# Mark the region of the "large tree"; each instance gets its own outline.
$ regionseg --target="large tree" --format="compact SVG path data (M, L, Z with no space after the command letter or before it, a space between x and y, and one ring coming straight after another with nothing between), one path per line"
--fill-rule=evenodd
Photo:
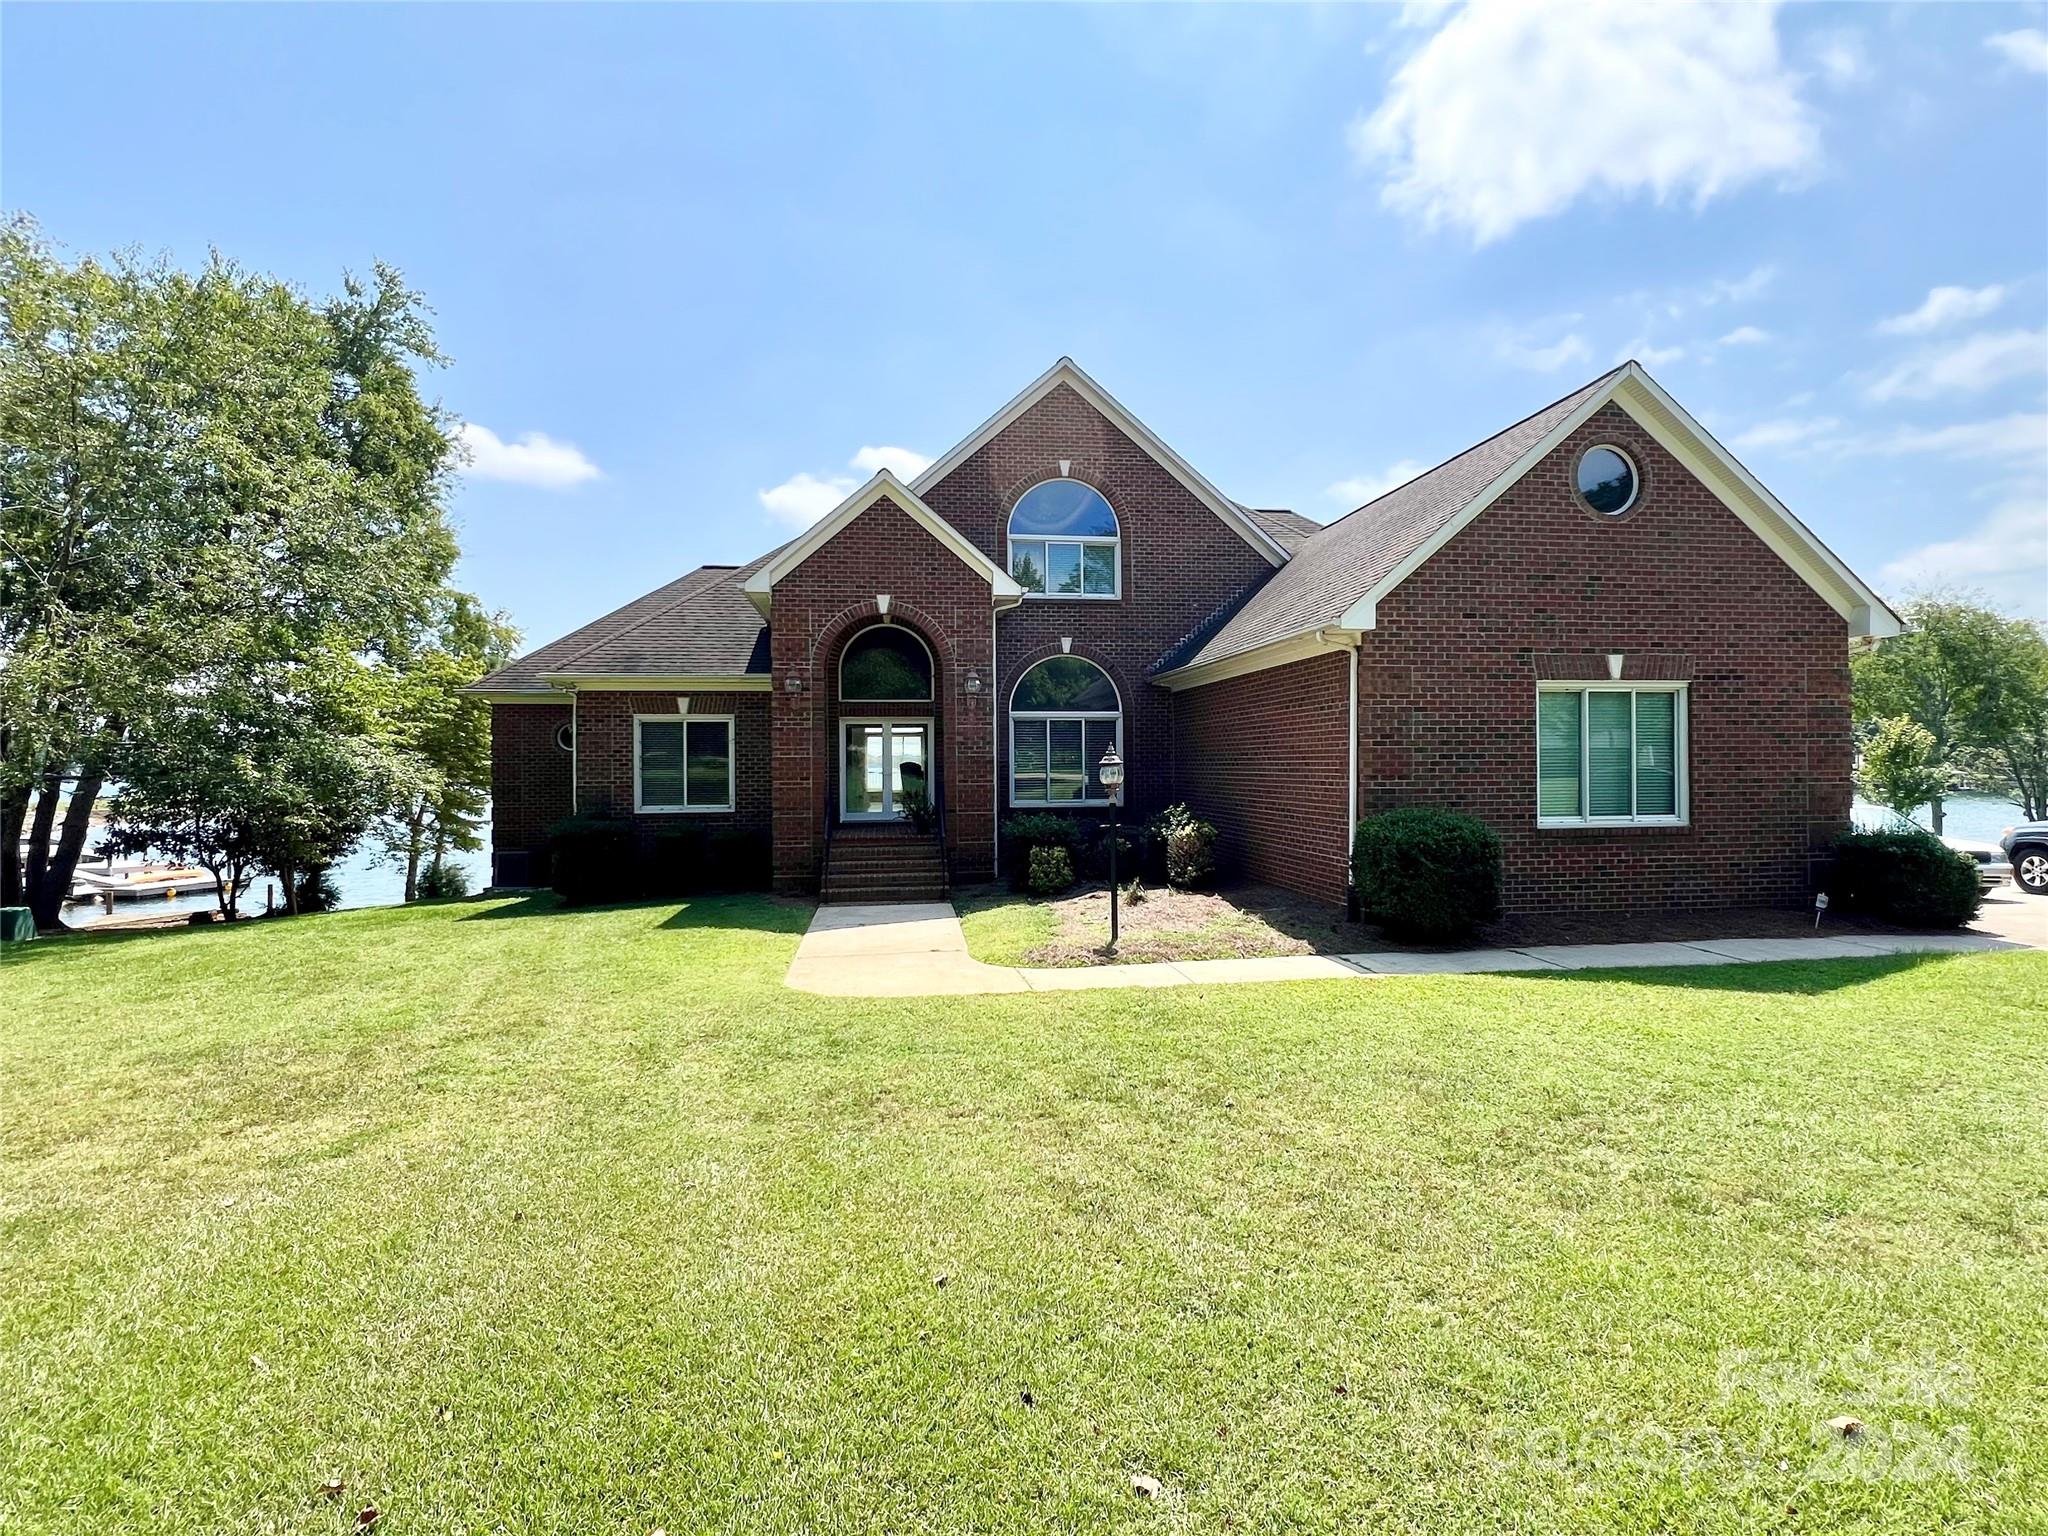
M2031 814L2040 814L2041 770L2038 755L2048 697L2048 668L2039 627L1960 596L1945 594L1921 597L1903 606L1908 633L1887 640L1852 663L1855 715L1860 725L1903 717L1923 728L1934 743L1929 763L1940 773L1943 789L1960 783L1969 754L1990 752L2010 770L2013 789ZM1928 799L1934 831L1940 834L1944 819L1943 795L1938 791Z
M419 299L387 268L316 305L282 282L245 273L216 254L197 274L129 258L65 261L24 221L0 233L0 690L0 904L27 900L41 926L56 924L102 786L144 776L160 760L138 754L190 728L194 701L218 696L225 678L269 676L324 656L375 660L407 647L443 587L456 550L443 505L454 452L445 418L418 393L416 368L439 361ZM31 831L26 865L12 856L25 821Z
M449 852L481 847L481 827L490 789L490 722L488 705L459 691L505 661L517 646L517 632L466 594L449 593L439 605L436 623L410 649L391 657L376 681L380 735L408 772L392 781L392 790L372 831L382 856L404 869L404 900L416 900L423 867L440 871Z

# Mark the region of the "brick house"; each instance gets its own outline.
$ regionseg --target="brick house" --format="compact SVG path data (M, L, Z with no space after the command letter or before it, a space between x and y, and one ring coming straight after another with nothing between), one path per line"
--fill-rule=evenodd
M776 888L850 898L927 894L999 875L1001 822L1026 809L1102 814L1097 762L1112 742L1128 763L1127 820L1182 800L1216 823L1225 870L1335 902L1344 899L1349 832L1357 817L1404 803L1443 805L1481 816L1504 839L1508 909L1720 906L1805 901L1816 851L1849 820L1851 750L1847 663L1851 648L1900 630L1894 613L1632 361L1329 525L1232 501L1065 358L910 482L883 470L802 535L745 566L705 566L519 659L475 686L494 706L494 879L515 886L543 877L547 827L573 809L629 817L642 844L684 825L743 853ZM933 808L923 835L906 817L920 800Z

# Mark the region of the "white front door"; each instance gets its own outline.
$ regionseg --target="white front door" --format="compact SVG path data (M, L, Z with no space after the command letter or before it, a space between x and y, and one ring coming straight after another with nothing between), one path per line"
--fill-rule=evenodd
M899 796L906 786L920 786L933 793L935 768L931 751L933 726L929 719L876 719L843 719L841 762L841 820L889 820L897 818Z

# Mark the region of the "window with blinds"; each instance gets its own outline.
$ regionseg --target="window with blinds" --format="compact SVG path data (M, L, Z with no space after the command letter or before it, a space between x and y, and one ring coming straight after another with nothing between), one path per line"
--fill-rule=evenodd
M1687 696L1685 687L1636 688L1589 685L1543 686L1537 696L1537 814L1540 825L1572 825L1650 823L1676 824L1685 821L1684 740Z

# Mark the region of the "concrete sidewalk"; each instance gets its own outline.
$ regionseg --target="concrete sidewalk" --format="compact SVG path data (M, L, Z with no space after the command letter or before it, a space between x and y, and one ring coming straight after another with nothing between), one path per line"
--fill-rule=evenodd
M1779 960L1870 957L1889 954L1970 952L2028 948L2027 942L1979 934L1742 939L1650 943L1561 945L1429 953L1362 953L1332 957L1311 955L1051 968L992 966L971 958L955 910L945 903L824 906L818 909L786 976L787 986L830 996L923 996L1329 979L1363 979L1371 976L1574 970L1607 967L1707 965Z

